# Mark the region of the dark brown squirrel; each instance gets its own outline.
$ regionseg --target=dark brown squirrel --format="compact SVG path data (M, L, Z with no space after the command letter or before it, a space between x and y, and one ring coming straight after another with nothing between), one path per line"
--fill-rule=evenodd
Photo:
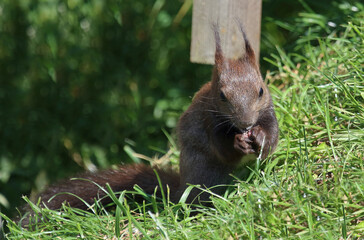
M225 58L221 48L218 27L214 25L214 31L216 44L215 65L211 81L205 84L196 94L189 108L181 117L179 121L177 131L180 148L180 174L165 170L157 169L141 164L121 166L119 170L105 170L94 173L85 173L76 177L92 180L67 180L50 187L40 194L43 203L50 209L59 209L65 201L72 207L87 209L86 205L76 197L68 194L61 194L54 197L56 193L67 192L77 195L89 204L94 203L94 199L102 197L106 195L94 182L103 187L108 183L114 191L132 190L136 184L148 194L153 194L159 185L154 170L158 173L164 188L168 185L170 192L170 200L177 202L189 184L196 184L208 188L231 181L229 174L240 164L251 165L259 155L263 159L276 148L278 140L278 126L269 90L263 81L256 61L254 52L241 25L240 29L245 41L245 55L235 60ZM209 195L205 193L200 195L201 191L195 190L189 194L188 202L192 202L198 194L202 200L207 200ZM102 203L106 204L113 200L104 197ZM213 192L221 193L224 189L219 188Z

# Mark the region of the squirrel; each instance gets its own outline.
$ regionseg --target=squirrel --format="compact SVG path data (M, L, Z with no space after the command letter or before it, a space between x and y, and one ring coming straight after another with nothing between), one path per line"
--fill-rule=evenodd
M155 172L157 172L165 191L169 187L171 201L177 202L180 198L189 184L196 184L209 188L217 185L226 184L231 180L230 174L241 164L252 165L258 156L263 159L276 148L278 140L278 125L269 91L261 76L254 52L241 25L240 30L245 41L245 54L237 59L228 59L224 57L221 46L218 27L214 24L214 33L216 45L215 62L211 81L205 84L195 95L190 106L180 118L177 128L177 133L180 150L179 174L177 173L140 164L122 166L116 170L105 170L94 173L83 173L75 180L66 180L50 187L39 195L43 203L50 209L60 209L63 202L67 202L71 207L86 209L88 208L79 198L90 204L94 203L94 198L102 198L101 203L106 204L112 202L98 186L105 187L107 182L114 191L132 190L136 184L148 194L154 194L159 182ZM208 199L210 195L195 189L190 192L187 202L192 202L198 195L202 201ZM219 194L225 189L221 187L212 191ZM73 193L65 194L54 195L63 192Z

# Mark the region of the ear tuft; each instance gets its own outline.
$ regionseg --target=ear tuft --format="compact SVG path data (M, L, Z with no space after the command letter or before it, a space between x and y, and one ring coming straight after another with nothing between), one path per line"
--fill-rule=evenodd
M255 62L255 54L253 48L252 48L248 39L244 28L240 21L238 24L239 24L240 32L241 30L244 39L245 45L245 54L246 58L247 58L252 61L250 62Z
M218 23L213 23L215 24L212 24L213 29L215 38L216 49L215 52L215 65L221 65L223 63L224 59L223 52L222 54L221 41L219 31L219 27Z

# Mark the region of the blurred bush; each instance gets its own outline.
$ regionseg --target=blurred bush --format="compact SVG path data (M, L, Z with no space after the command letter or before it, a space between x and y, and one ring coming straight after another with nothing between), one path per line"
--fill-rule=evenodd
M131 162L132 158L127 153L133 151L151 156L168 150L168 141L162 130L172 133L180 115L190 102L195 91L210 78L211 66L189 64L189 50L191 26L191 0L182 1L110 0L32 0L1 0L0 5L0 205L5 210L12 209L20 203L20 196L41 189L46 184L84 169L104 168L114 164ZM295 32L292 24L307 24L313 33L315 24L326 24L332 19L344 17L335 13L344 4L329 0L315 1L265 0L263 4L262 45L261 57L269 57L276 45L288 50L294 48L293 42L302 35L313 36L303 32ZM322 17L308 24L304 19L313 19L309 16L299 16L300 12L322 12ZM263 71L274 67L262 61ZM353 6L346 2L349 10Z

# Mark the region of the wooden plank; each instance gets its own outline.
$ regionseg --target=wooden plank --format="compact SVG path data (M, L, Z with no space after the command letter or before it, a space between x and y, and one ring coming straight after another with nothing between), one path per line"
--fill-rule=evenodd
M238 21L242 22L250 42L256 54L258 63L259 61L260 33L262 0L194 0L193 11L191 48L190 57L191 62L210 64L214 64L215 43L212 28L212 23L218 23L220 28L220 33L224 55L230 58L237 58L243 55L244 51L244 43L242 35L238 27Z

